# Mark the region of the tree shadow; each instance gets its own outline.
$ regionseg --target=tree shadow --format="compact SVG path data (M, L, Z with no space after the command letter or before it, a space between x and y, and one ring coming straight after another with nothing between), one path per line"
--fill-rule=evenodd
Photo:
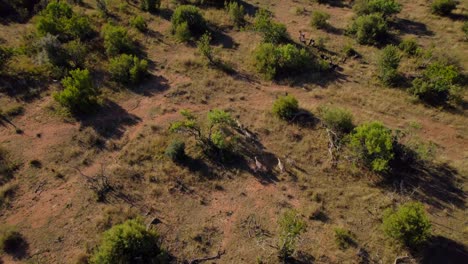
M28 72L20 72L13 76L7 75L0 76L0 94L2 93L10 97L14 97L16 99L21 101L30 102L37 98L40 94L40 93L48 88L46 84L46 77L41 75Z
M134 115L129 113L123 108L119 105L112 101L107 101L91 116L78 115L77 118L81 123L81 127L91 127L101 136L108 139L111 138L115 138L117 139L122 137L125 131L125 127L134 125L140 122L142 120L140 118Z
M154 75L150 75L143 83L137 86L133 87L132 86L132 91L138 94L146 96L152 96L158 93L164 92L170 88L168 80L164 77L160 75L158 76ZM154 65L150 64L150 68L155 66Z
M315 257L306 252L302 251L298 251L294 256L286 259L285 263L290 264L312 264L316 261Z
M466 246L460 243L445 237L440 236L436 236L431 238L428 245L419 253L415 254L421 256L421 262L419 263L426 264L462 264L467 263L468 259L468 252Z
M4 252L8 254L13 257L13 259L17 260L21 260L26 258L29 254L28 255L29 248L29 244L21 234L19 234L11 241L9 241L4 244Z
M313 128L321 121L316 117L309 111L305 109L299 109L299 110L289 122L305 128Z
M327 0L325 4L329 5L329 6L342 8L346 7L347 8L351 8L351 6L348 2L352 3L350 2L352 1L345 2L342 0Z
M243 6L246 14L252 17L254 17L259 9L257 6L252 5L252 4L242 0L237 1Z
M164 19L168 21L170 21L174 12L172 9L166 8L160 8L159 13L160 16Z
M427 26L423 23L406 19L400 18L397 22L393 24L393 28L394 27L398 29L403 33L408 34L412 34L422 36L433 36L435 32L433 32L427 28Z
M325 28L324 29L326 32L331 34L338 35L343 35L345 31L343 29L332 26L334 25L327 24Z
M230 36L219 29L216 28L215 30L212 30L212 43L216 45L222 45L223 48L228 49L233 49L237 47L238 45L239 44L235 43L231 36Z
M457 177L460 176L457 170L445 163L441 164L437 164L429 161L420 160L415 152L404 146L399 145L396 149L396 158L391 162L392 171L387 175L386 180L381 181L379 185L389 187L394 190L398 190L404 194L408 194L415 199L433 206L439 209L447 208L449 204L464 209L466 196L465 192L460 188Z
M468 15L467 15L463 13L450 13L448 16L450 19L455 20L465 21L468 20Z

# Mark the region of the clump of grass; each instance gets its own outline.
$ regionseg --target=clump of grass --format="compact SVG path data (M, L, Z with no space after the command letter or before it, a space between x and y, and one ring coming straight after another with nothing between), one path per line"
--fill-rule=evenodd
M355 237L350 231L342 228L335 228L334 231L335 237L335 241L339 248L342 249L346 249L355 244L356 242L354 241Z
M4 184L0 188L0 208L2 208L8 205L14 196L15 193L18 188L18 185L15 183L10 183L12 182Z
M330 17L331 16L327 13L320 11L314 11L312 14L311 22L310 22L312 27L319 29L323 29L327 27L328 25L328 20Z

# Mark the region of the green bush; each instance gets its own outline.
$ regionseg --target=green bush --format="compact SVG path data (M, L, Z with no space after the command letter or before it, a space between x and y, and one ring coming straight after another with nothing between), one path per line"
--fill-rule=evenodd
M213 63L213 51L210 45L211 39L211 34L209 33L205 33L199 40L197 43L197 46L198 50L202 56L206 58L211 63Z
M353 48L352 44L346 44L343 48L343 53L344 53L346 57L351 57L356 55L359 53Z
M294 116L299 110L298 100L293 96L291 95L287 95L285 96L281 96L277 99L276 100L273 105L273 113L280 118L287 120L291 120Z
M320 11L313 11L311 21L311 26L318 29L322 29L327 27L328 26L328 22L327 21L330 17L331 16L327 13Z
M389 209L384 212L383 221L382 226L385 234L389 237L409 247L416 247L426 242L431 235L431 225L422 204L417 202L409 202L402 205L396 211Z
M0 228L0 251L8 254L12 254L16 252L19 248L23 246L25 242L23 236L14 228L4 226Z
M181 42L186 42L190 40L192 36L187 22L184 22L176 26L176 28L174 34L177 40Z
M407 54L413 56L418 54L419 52L419 48L417 43L415 39L409 38L405 39L399 44L398 48Z
M393 0L357 0L353 6L353 9L357 15L361 16L362 15L366 15L376 13L382 14L384 18L394 14L400 13L401 9L401 5L397 1Z
M356 127L350 137L349 145L351 149L355 154L367 167L376 172L386 172L389 168L389 163L394 157L393 141L392 132L379 122L369 122Z
M348 246L355 244L354 237L354 235L348 230L341 228L336 228L334 229L335 237L335 242L341 250L342 249L346 249L350 247Z
M456 9L458 3L454 0L433 0L432 4L431 5L431 10L433 14L436 14L442 16L446 16L450 14L454 9Z
M302 233L306 231L306 224L301 217L296 211L292 210L287 210L281 217L278 222L280 231L279 242L278 240L279 257L284 261L290 257L295 253L297 240Z
M239 27L243 25L245 21L244 19L245 15L245 13L244 6L235 1L233 2L226 2L225 5L226 12L227 12L231 21L234 25L235 27Z
M145 20L142 16L138 15L139 16L136 16L130 20L130 25L142 32L146 32L148 28Z
M181 141L176 140L172 142L171 142L169 146L167 147L165 151L165 155L175 162L181 161L186 157L185 150L185 143Z
M276 44L284 42L289 38L285 25L283 24L272 21L271 14L267 10L261 9L256 14L254 22L254 29L259 32L263 33L263 42Z
M45 35L48 33L54 35L58 35L60 40L66 40L72 38L80 38L82 39L88 37L92 31L89 19L85 16L81 16L74 13L70 5L64 2L55 2L55 1L48 4L46 8L40 15L37 24L37 29L40 35Z
M161 0L141 0L141 4L140 6L143 11L154 12L158 10L159 10L161 4Z
M122 53L132 53L135 51L135 47L134 43L132 39L128 34L127 30L123 27L119 26L113 26L108 24L103 27L102 33L104 40L104 46L108 55L116 55Z
M359 44L376 44L384 39L387 35L387 23L381 14L374 13L374 14L365 15L357 17L353 22L352 26L348 30L348 32L355 37Z
M109 71L111 75L113 80L123 84L139 84L144 78L148 73L148 63L145 59L140 59L133 55L123 54L114 58L110 59Z
M88 48L85 43L84 43L79 40L73 40L63 45L63 49L68 61L69 66L72 68L81 68L85 66L85 61L86 57L88 54Z
M378 60L378 65L379 77L383 84L387 86L391 86L395 85L398 80L399 75L397 70L400 62L400 55L397 47L393 45L388 45L382 50Z
M205 33L208 29L207 24L205 20L197 7L189 5L181 5L176 8L171 18L172 27L173 33L176 33L182 24L186 23L191 34L191 36L197 37Z
M333 131L337 133L343 134L351 132L354 127L353 122L353 118L352 113L344 109L335 107L320 107L319 110L322 121L325 125L327 127Z
M70 71L70 76L63 79L61 84L64 86L64 90L60 92L54 93L54 99L73 113L84 113L92 111L94 107L97 103L97 96L98 92L94 87L88 70L86 69L84 70L78 69L76 70Z
M271 43L263 43L254 51L255 65L257 71L263 75L267 79L272 79L281 75L289 75L303 72L315 66L313 63L313 57L304 49L300 49L291 44L281 45L278 46Z
M165 263L165 252L160 248L159 241L159 236L155 231L147 230L145 225L140 220L127 220L126 222L114 226L104 233L100 244L90 259L90 263L95 264L135 263Z
M412 84L411 92L420 99L428 103L435 104L445 103L451 99L457 100L459 96L459 92L460 88L457 84L459 77L459 73L456 67L452 65L449 66L436 62L427 67L423 72L421 77L415 79Z

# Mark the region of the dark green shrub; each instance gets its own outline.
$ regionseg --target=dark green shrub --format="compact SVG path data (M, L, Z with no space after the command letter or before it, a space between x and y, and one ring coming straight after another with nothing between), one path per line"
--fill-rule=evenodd
M211 39L211 34L209 33L205 33L199 40L197 43L197 46L198 50L202 56L206 58L211 63L213 63L213 51L210 45Z
M140 31L142 32L146 32L148 28L147 29L147 24L145 20L142 16L138 15L139 16L136 16L130 20L130 25L134 27Z
M72 68L81 68L85 66L85 60L88 54L88 49L87 45L79 40L73 40L63 45L63 50L66 55L68 61L68 65Z
M12 56L13 54L13 52L9 49L5 47L1 46L0 47L0 73L1 73L4 67Z
M176 32L181 29L178 28L185 23L186 23L189 30L192 36L197 37L205 33L208 29L206 22L202 15L197 7L189 5L181 5L176 8L171 18L172 27L173 33L177 33Z
M341 249L345 249L349 248L350 245L354 245L355 243L354 239L354 235L348 230L341 228L336 228L334 229L335 237L335 242L338 246Z
M311 26L318 29L322 29L327 27L328 26L328 22L327 21L330 17L331 16L327 13L320 11L313 11L311 21Z
M110 13L107 6L107 0L96 0L96 6L99 11L100 11L101 15L108 16Z
M353 22L352 26L348 30L348 32L355 37L359 44L376 44L384 39L387 35L387 23L381 14L373 14L365 15L357 17Z
M346 44L343 48L343 53L344 53L346 57L351 57L359 54L358 53L356 50L355 50L351 44Z
M161 0L141 0L141 6L140 6L142 10L150 12L154 12L158 10L159 10L161 4Z
M421 77L415 79L412 84L411 92L420 99L431 104L435 104L446 103L450 99L456 100L459 96L460 87L456 84L459 78L459 73L455 66L451 65L447 66L437 62L428 66L423 72Z
M97 96L98 92L94 87L88 70L86 69L84 70L78 69L76 70L70 71L70 76L63 79L61 84L64 86L64 90L60 92L54 93L54 99L73 113L83 113L90 112L94 107L97 103Z
M104 40L104 46L108 55L116 55L122 53L133 53L135 49L134 43L132 39L128 34L127 30L123 27L117 26L113 26L108 24L103 27L102 33Z
M393 45L388 45L382 50L378 60L378 64L379 78L385 86L390 86L395 85L398 80L399 75L397 70L400 62L400 55L397 47Z
M278 250L278 257L284 261L289 258L295 253L297 240L302 233L306 231L306 223L297 212L293 210L289 210L284 213L278 221L280 235L279 233Z
M308 53L306 49L300 49L291 44L277 46L271 43L263 43L254 51L255 64L257 71L263 75L267 79L271 79L283 75L288 75L300 73L314 67L312 55Z
M333 131L337 133L343 134L351 132L354 127L353 122L353 118L352 114L348 111L344 109L335 107L320 107L319 110L322 121L325 125L327 127Z
M16 229L11 227L7 227L3 226L0 230L0 251L8 254L12 254L22 247L25 243L23 236Z
M419 52L419 48L417 43L416 40L409 38L405 39L404 39L398 46L400 50L401 50L407 54L413 56L418 54Z
M409 202L402 205L396 211L389 209L384 212L382 228L387 236L409 247L416 247L426 242L431 235L431 225L422 204L417 202Z
M157 264L161 263L165 263L164 252L160 247L159 242L159 236L155 231L147 230L145 225L140 220L127 220L126 222L114 226L103 234L101 242L99 246L90 259L90 263L97 264L133 263L153 263Z
M185 143L181 141L176 140L176 141L171 142L169 146L167 147L165 151L165 155L175 162L179 162L183 160L186 156L185 151Z
M432 13L442 16L446 16L450 14L454 9L456 9L458 3L454 0L433 0L432 4L431 5L431 9Z
M285 25L283 24L272 21L271 14L266 10L262 9L257 12L254 22L254 27L256 31L263 33L263 41L266 43L272 43L276 44L284 42L289 38Z
M235 27L239 27L243 25L245 21L244 22L245 13L244 6L235 1L233 2L226 2L225 5L226 12L227 12L229 16L231 21L234 25Z
M294 96L290 95L285 95L287 96L281 96L277 99L276 100L273 105L273 113L280 118L287 120L289 120L293 118L295 114L299 111L299 105L297 100Z
M353 6L353 9L357 15L361 16L362 15L366 15L374 13L378 13L382 14L384 18L394 14L400 13L401 9L401 5L397 1L393 0L357 0Z
M140 59L133 55L123 54L114 58L110 59L109 71L111 75L113 80L123 84L137 84L141 82L148 73L148 61Z
M356 127L350 137L349 146L354 153L367 167L376 172L384 172L389 170L389 162L394 158L393 139L391 130L387 129L382 123L378 122L369 122Z
M82 39L88 37L92 31L89 19L85 16L81 16L74 13L70 5L63 2L55 2L55 1L48 4L45 10L42 11L37 22L37 31L42 35L50 34L59 36L59 39L64 40L72 38L80 38Z

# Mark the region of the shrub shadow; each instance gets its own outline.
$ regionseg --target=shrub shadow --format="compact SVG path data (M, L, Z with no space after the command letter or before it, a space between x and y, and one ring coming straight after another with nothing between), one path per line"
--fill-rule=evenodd
M242 0L237 1L243 6L244 6L245 13L249 16L254 17L259 9L257 6L252 5L252 4Z
M22 235L18 236L20 237L15 238L15 241L8 244L4 246L4 252L10 255L16 260L20 260L24 259L28 257L29 245L28 243Z
M142 84L138 85L139 86L132 87L132 91L135 93L146 96L152 96L158 93L164 92L170 88L168 80L164 77L160 75L158 76L154 75L150 75ZM150 68L154 68L154 64L153 66L150 62Z
M108 139L111 138L115 138L117 139L122 137L125 131L125 127L134 125L140 122L142 120L140 118L134 115L129 113L123 108L119 105L114 102L110 101L106 101L92 116L88 116L80 115L76 117L81 123L81 127L91 127L101 136Z
M401 18L395 23L393 23L393 27L397 28L399 30L403 33L408 34L412 34L422 36L433 36L435 32L433 32L427 28L427 26L423 23L406 19Z
M420 252L415 254L421 256L421 264L444 264L448 263L453 264L462 264L467 263L468 257L468 252L466 246L461 243L455 241L441 236L436 236L431 238L428 245Z
M38 74L34 74L26 72L16 73L15 76L0 76L0 94L2 93L10 97L13 97L21 101L30 102L37 98L40 94L40 93L48 88L46 84L46 77Z

